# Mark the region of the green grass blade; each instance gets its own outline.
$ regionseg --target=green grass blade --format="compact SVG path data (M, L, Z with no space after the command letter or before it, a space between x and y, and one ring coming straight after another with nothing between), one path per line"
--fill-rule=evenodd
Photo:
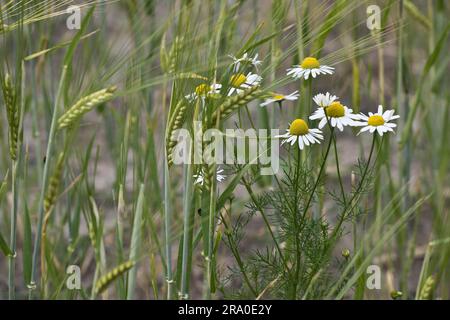
M142 223L143 219L144 199L144 185L140 184L139 193L136 208L133 225L133 229L131 239L131 247L130 251L129 260L135 262L138 258L140 246L142 242ZM134 294L136 283L136 279L137 269L135 264L130 270L128 276L128 280L127 299L130 300L134 298Z

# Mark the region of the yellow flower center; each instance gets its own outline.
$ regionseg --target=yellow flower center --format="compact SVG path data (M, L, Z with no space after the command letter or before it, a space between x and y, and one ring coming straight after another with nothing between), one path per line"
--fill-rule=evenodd
M289 129L289 133L292 135L298 136L307 134L309 131L309 129L307 123L302 119L295 119L291 124Z
M281 94L273 94L273 99L277 101L280 101L285 99L285 96Z
M372 126L380 126L384 124L385 122L382 116L378 115L371 115L368 120L368 124Z
M342 117L345 115L345 111L344 107L340 102L336 101L334 101L327 107L325 107L325 111L327 116L337 118Z
M207 94L209 90L209 86L206 84L202 84L198 85L195 89L196 94L200 96L203 96Z
M312 57L307 57L302 61L301 66L304 69L309 69L318 68L320 67L320 63L319 62L316 58Z
M236 74L231 77L231 84L232 86L237 88L239 87L246 82L247 78L245 75L240 73L241 74Z

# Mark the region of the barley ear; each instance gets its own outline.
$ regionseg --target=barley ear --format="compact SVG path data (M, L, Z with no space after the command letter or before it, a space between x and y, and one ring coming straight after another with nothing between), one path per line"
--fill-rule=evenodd
M55 204L59 189L61 180L62 171L63 171L64 158L64 154L62 151L59 155L55 170L49 181L49 185L45 196L44 203L44 212L49 212L54 205Z
M128 271L134 266L135 262L131 261L126 261L115 268L103 276L96 282L95 287L95 295L99 295L101 293L105 290L106 290L109 285L122 275L126 273Z
M433 296L433 292L435 287L435 279L433 275L430 275L426 280L422 288L420 293L419 300L431 300Z
M172 73L176 71L178 59L179 59L179 55L182 49L183 45L183 38L181 37L176 36L172 45L172 46L169 51L167 59L167 68L169 73Z
M4 81L3 93L6 111L9 128L9 149L10 155L13 160L16 160L17 156L17 150L19 131L19 111L16 102L16 97L14 89L10 75L6 73Z
M112 99L117 88L115 86L106 88L93 93L87 96L82 98L66 111L58 120L58 129L61 129L72 126L73 124L82 118L82 116L92 110L99 105L108 101Z
M247 105L251 101L256 98L262 93L259 89L259 86L253 86L241 92L240 94L234 95L225 100L223 104L215 111L211 119L211 126L215 126L218 116L220 121L224 120L230 116L237 110L241 107Z
M169 168L173 163L173 150L177 143L175 133L176 135L176 130L180 129L183 126L187 109L187 107L184 101L180 101L176 106L170 118L167 126L166 137L166 149Z
M161 41L160 48L160 62L161 68L165 73L169 73L169 55L166 48L166 34L164 34Z

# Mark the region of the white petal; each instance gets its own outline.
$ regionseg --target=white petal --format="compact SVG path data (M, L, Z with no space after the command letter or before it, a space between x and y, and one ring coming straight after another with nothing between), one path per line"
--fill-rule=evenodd
M310 120L314 120L319 119L323 117L323 112L320 112L320 110L316 110L309 118Z
M322 140L324 139L324 136L322 134L318 133L313 133L314 136L319 139Z
M306 146L309 146L310 145L309 141L306 137L305 135L304 135L300 137L303 141Z
M369 126L367 126L363 128L359 131L361 132L364 132L369 130L371 127Z
M382 126L378 126L376 129L379 135L382 136L383 134L383 130Z
M304 146L303 141L301 138L301 136L299 136L298 139L298 143L300 150L303 150Z
M336 118L332 117L331 120L331 124L334 128L336 125Z
M311 144L315 143L315 139L311 133L309 133L305 135L305 137Z
M302 78L304 75L306 71L306 70L303 69L301 70L297 73L297 78Z
M297 136L293 136L289 139L291 139L290 143L292 144L290 145L294 145L297 139Z
M318 133L311 133L312 136L318 140L323 140L323 135L322 135Z
M327 118L325 117L323 117L318 126L320 130L321 129L327 124Z
M311 70L310 69L306 69L304 73L304 79L307 80L308 80L309 76L311 72Z
M272 99L268 99L266 100L262 103L259 105L262 107L267 106L267 105L272 103L276 100Z
M383 109L382 105L379 105L378 108L378 114L381 115L383 114Z
M361 120L366 120L366 121L370 118L368 116L362 113L360 113L359 116Z

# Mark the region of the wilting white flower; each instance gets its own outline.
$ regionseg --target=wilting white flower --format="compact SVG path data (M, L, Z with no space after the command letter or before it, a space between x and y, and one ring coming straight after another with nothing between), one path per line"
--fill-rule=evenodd
M239 94L240 93L244 90L254 86L259 85L262 79L259 75L250 72L246 75L242 74L243 73L238 73L231 76L230 83L230 87L228 95L231 95L236 92Z
M294 91L293 93L286 95L281 94L277 93L273 93L271 98L266 99L263 103L260 104L261 107L267 106L269 104L276 102L281 102L286 100L289 101L294 101L298 99L299 95L298 91Z
M194 184L198 184L203 186L204 182L204 173L202 169L199 174L193 175L194 180ZM227 176L221 173L225 170L221 169L218 169L216 172L216 178L217 182L221 182L225 180Z
M220 90L222 86L223 85L214 83L215 84L210 85L203 83L195 87L195 91L190 94L185 96L185 97L188 101L192 101L195 100L200 97L200 98L204 99L207 97L209 97L220 93Z
M256 54L255 55L253 58L249 56L247 52L245 52L241 58L238 58L232 55L229 55L230 58L233 59L233 66L234 66L233 70L237 73L239 69L240 70L241 63L246 63L250 64L257 69L261 65L262 61L260 60L258 60L258 53Z

